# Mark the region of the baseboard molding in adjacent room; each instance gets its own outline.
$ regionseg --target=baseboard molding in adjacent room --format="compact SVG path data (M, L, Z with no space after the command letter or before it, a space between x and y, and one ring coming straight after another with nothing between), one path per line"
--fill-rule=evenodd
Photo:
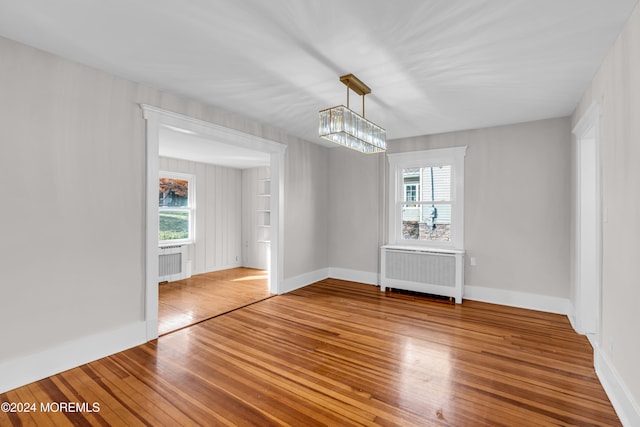
M594 349L594 362L596 373L619 418L624 426L640 426L640 404L636 402L607 355L596 346Z
M466 299L508 306L535 310L566 315L570 313L570 303L569 299L509 290L500 289L476 286L469 286L465 285L463 298Z
M329 277L342 280L350 281L367 284L378 286L379 284L379 275L376 273L340 268L334 267L329 267Z
M110 355L144 343L146 342L146 324L143 320L123 327L76 339L39 352L26 355L0 362L0 393L2 393Z
M196 275L209 273L221 271L230 269L243 267L242 263L238 262L235 263L226 265L217 266L208 268L207 269L206 271L198 272L193 273L193 275ZM254 267L250 267L248 268L252 268Z

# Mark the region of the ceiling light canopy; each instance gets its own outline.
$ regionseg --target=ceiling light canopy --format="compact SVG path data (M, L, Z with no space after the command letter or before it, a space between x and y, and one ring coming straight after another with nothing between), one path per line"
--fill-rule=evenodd
M342 105L319 111L319 136L330 141L367 154L386 151L386 130L365 119L364 96L372 90L351 73L340 77L340 81L347 86L347 107ZM349 109L349 95L350 89L362 97L362 116Z

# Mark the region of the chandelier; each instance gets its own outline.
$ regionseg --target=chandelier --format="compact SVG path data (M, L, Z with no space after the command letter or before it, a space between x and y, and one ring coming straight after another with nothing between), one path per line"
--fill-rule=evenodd
M340 81L347 86L347 107L342 105L319 111L319 136L330 141L367 154L386 151L386 130L365 119L364 95L371 93L371 89L352 74L340 76ZM350 89L362 97L362 116L349 109L349 95Z

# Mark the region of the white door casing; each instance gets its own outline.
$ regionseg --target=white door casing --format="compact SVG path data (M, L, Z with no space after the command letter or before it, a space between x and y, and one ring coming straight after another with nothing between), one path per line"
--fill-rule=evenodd
M142 104L143 116L146 120L146 261L145 319L148 341L158 337L158 203L157 199L159 164L159 130L162 125L170 126L190 131L199 136L222 143L235 145L248 149L268 153L270 157L271 181L271 253L269 269L269 289L271 293L280 293L283 280L283 265L284 243L283 233L284 215L284 166L286 145L260 137L151 106Z
M601 322L602 252L602 211L600 149L599 134L600 106L595 102L582 117L573 130L576 142L575 207L575 235L574 248L575 260L574 283L574 327L578 333L589 335L594 344L599 344Z

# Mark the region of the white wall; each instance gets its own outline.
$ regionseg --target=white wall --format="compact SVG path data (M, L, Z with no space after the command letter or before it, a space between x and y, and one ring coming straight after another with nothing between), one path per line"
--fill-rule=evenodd
M328 218L329 214L328 201L328 149L317 144L307 143L303 144L289 145L286 152L287 162L285 173L286 192L284 213L286 226L285 231L285 278L296 278L328 267ZM289 289L307 281L307 279L287 287Z
M237 267L243 264L241 259L242 251L241 241L242 231L242 170L172 158L160 157L159 170L193 174L196 178L196 216L195 230L196 234L195 243L189 246L189 259L192 263L192 274L197 274Z
M0 391L13 387L144 341L145 279L145 124L139 104L144 103L287 144L285 188L286 209L284 223L285 244L284 275L285 279L327 266L327 149L291 136L282 131L230 113L129 81L0 37L0 176L6 208L0 211L4 239L0 251L2 266L0 309L0 325L13 325L3 331L3 344L0 348ZM97 350L89 342L104 342L109 341Z
M569 299L570 177L570 123L568 118L562 118L391 141L389 153L459 146L468 146L465 162L465 247L466 251L465 286L545 296L561 301ZM471 256L476 259L477 265L472 267L469 263Z
M330 187L329 198L329 264L334 270L331 276L374 284L378 283L377 276L379 269L379 247L383 242L382 215L385 211L382 194L384 188L385 154L363 154L346 148L334 148L329 151L329 183Z
M0 214L3 226L0 259L2 263L2 297L0 301L0 325L14 325L3 332L3 343L0 347L0 361L40 351L73 339L143 321L144 245L144 124L136 104L140 87L134 83L68 62L4 39L0 39L0 160L0 182L13 184L4 189L3 196L9 202Z
M563 118L482 129L389 141L389 153L393 153L468 145L465 161L465 246L467 251L465 277L468 297L499 302L558 312L566 312L570 293L569 247L570 237L570 119ZM367 156L347 150L333 149L330 153L330 266L374 273L378 272L378 239L386 237L386 180L375 179L387 175L386 158L382 164L376 156ZM469 266L470 257L476 258L477 266Z
M640 358L640 340L638 336L640 292L638 273L638 261L640 257L640 151L640 7L636 7L625 28L612 48L586 91L573 116L573 124L577 123L592 103L599 102L601 109L600 135L602 175L602 203L605 220L602 226L603 242L602 287L602 346L596 349L596 363L600 362L600 374L604 375L615 395L613 400L617 410L622 410L628 425L640 425L640 370L637 365Z

